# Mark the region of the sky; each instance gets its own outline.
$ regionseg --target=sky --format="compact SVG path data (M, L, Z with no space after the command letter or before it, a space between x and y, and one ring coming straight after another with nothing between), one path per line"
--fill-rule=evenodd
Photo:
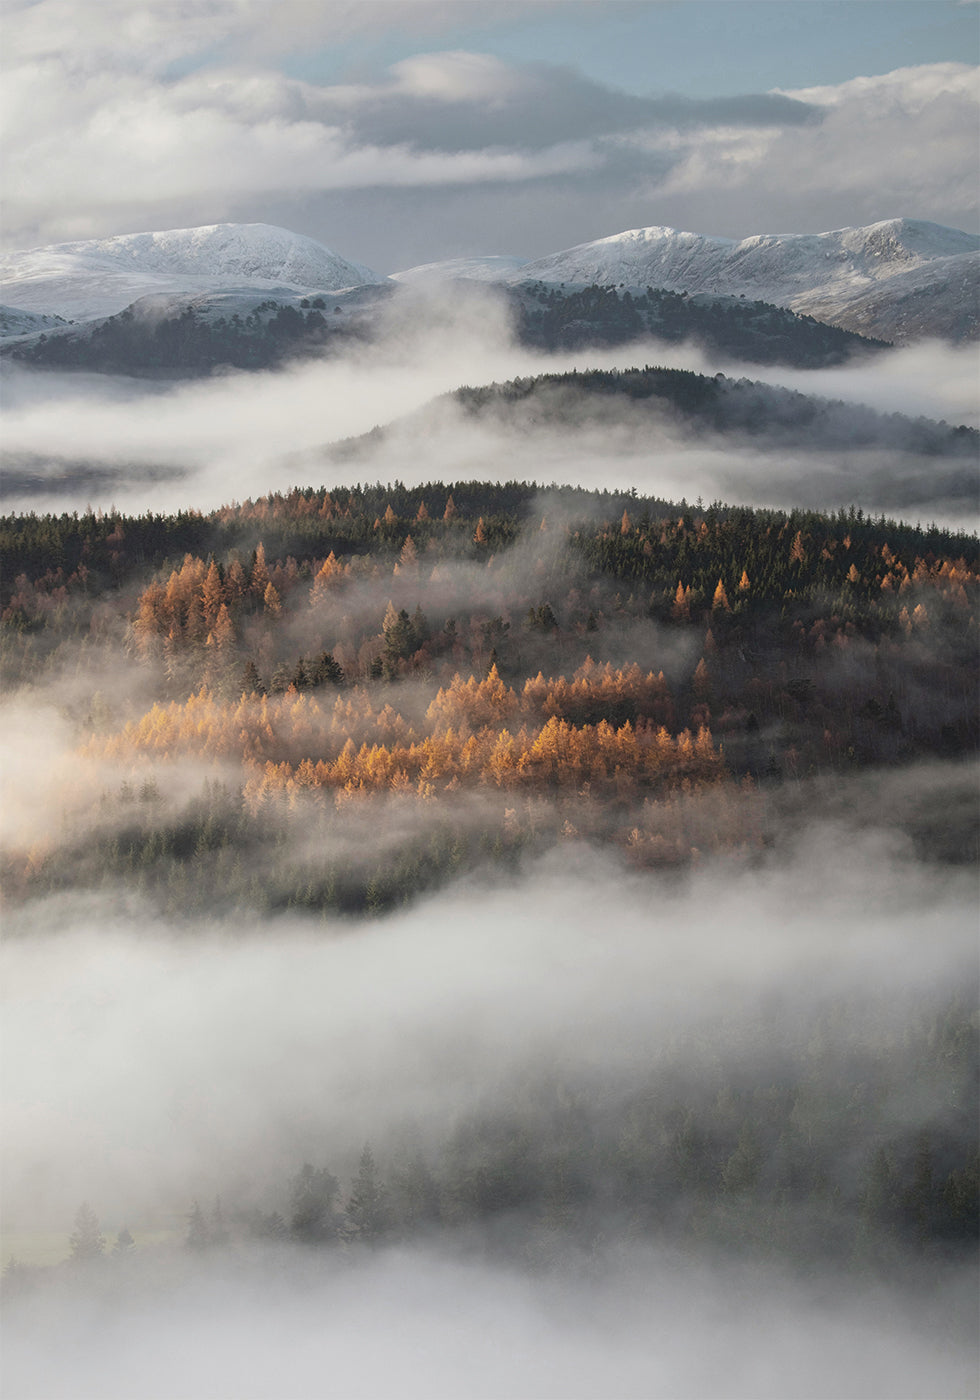
M767 232L814 232L904 215L973 230L978 228L977 62L980 57L980 9L957 0L609 0L469 4L456 0L277 0L7 0L3 7L3 245L9 248L224 221L273 223L306 234L384 274L445 257L501 253L532 258L626 229L657 224L731 237Z

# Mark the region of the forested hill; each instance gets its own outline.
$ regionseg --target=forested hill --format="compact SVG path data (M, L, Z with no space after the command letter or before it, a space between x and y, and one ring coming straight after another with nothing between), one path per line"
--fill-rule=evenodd
M47 695L71 675L69 710L84 761L104 764L106 792L80 772L69 854L55 839L5 863L10 898L19 901L79 883L132 878L176 910L212 904L219 886L229 906L359 912L394 906L478 864L542 850L572 833L612 846L637 865L684 864L711 850L749 857L780 830L774 807L759 808L754 790L861 767L976 753L978 539L867 517L854 508L827 515L671 504L627 493L538 488L529 482L432 484L293 490L204 514L15 516L0 521L5 568L0 616L3 688ZM315 826L329 852L357 815L372 825L363 864L311 855ZM933 841L945 860L972 859L976 833L941 823ZM195 764L206 789L187 803L187 764Z
M205 512L193 510L164 514L127 515L116 512L0 515L0 549L5 565L0 582L0 602L8 608L21 578L57 580L58 588L81 569L80 591L89 597L128 586L181 563L186 552L223 559L232 554L253 552L261 540L269 557L307 561L335 552L339 558L392 567L411 537L417 549L438 559L482 561L539 529L542 513L557 513L564 522L584 522L573 539L609 541L609 533L599 522L616 522L615 541L631 562L619 575L637 578L632 541L657 542L657 549L641 551L643 579L676 583L676 571L738 569L742 551L773 556L771 601L782 602L783 588L824 587L835 581L821 552L811 554L808 570L795 569L791 584L776 567L783 538L801 531L815 538L848 537L848 564L877 556L885 542L914 568L916 558L965 558L972 569L980 568L980 549L976 535L875 517L853 507L832 513L741 508L716 502L707 507L642 495L633 490L597 490L513 480L506 482L463 481L296 489ZM620 526L624 510L637 529L622 533Z
M610 285L567 288L532 281L513 290L520 309L519 332L523 344L551 350L622 344L652 338L672 344L691 342L711 352L756 364L781 364L804 368L820 368L843 363L858 352L867 353L886 348L886 342L870 339L762 301L723 296L695 295L650 287L629 289Z
M220 367L255 370L277 367L293 360L344 353L356 342L381 338L385 333L384 311L392 289L371 287L357 293L308 298L240 298L235 304L226 296L160 299L151 297L105 319L16 338L1 349L4 356L40 368L72 369L138 376L201 377ZM533 283L514 289L474 289L472 311L476 324L486 311L486 297L506 302L518 341L529 347L552 350L613 346L651 338L670 343L693 342L709 352L757 363L819 368L843 363L856 353L869 353L885 345L771 305L721 297L695 297L650 288L632 293L612 287L556 288Z
M926 454L976 459L980 444L977 430L920 417L913 419L901 414L881 414L864 405L817 397L743 378L737 379L649 366L621 371L588 370L523 378L477 387L461 387L451 396L469 415L488 414L541 424L568 425L621 413L626 401L650 416L677 415L688 429L776 439L817 448L881 446Z

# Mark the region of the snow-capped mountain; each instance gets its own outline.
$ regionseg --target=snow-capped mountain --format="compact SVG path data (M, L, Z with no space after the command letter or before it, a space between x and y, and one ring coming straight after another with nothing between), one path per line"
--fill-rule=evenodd
M19 311L79 320L112 315L146 295L204 292L230 288L255 290L334 291L355 286L384 283L387 279L359 264L345 259L313 239L267 224L220 224L194 228L135 234L62 244L11 253L0 258L0 279L4 306Z
M514 260L490 258L452 261L393 274L398 281L437 280L467 275L459 266L470 260L482 281L618 285L740 296L781 305L866 334L902 339L918 334L948 334L944 322L958 306L961 321L965 305L973 330L962 327L959 334L977 333L977 283L980 270L980 237L924 221L893 219L868 226L808 235L757 235L738 241L660 227L631 230L515 266L506 265ZM892 315L893 299L907 303L905 317ZM952 301L942 294L946 283L956 288ZM918 308L908 302L927 289Z
M522 270L529 264L527 259L505 256L472 257L463 257L420 265L392 275L392 280L402 283L424 286L457 279L491 283L522 281Z
M813 235L759 235L737 241L659 227L631 230L528 262L516 257L465 257L415 267L386 278L308 238L268 224L224 224L69 243L13 253L1 258L0 335L7 339L74 334L67 321L94 324L131 306L139 317L178 316L190 305L198 318L248 315L267 298L299 310L318 297L361 287L372 306L381 291L396 294L400 285L427 289L440 282L475 281L518 289L515 295L536 297L535 283L564 288L567 295L594 284L644 291L648 287L696 296L726 297L774 304L860 334L898 342L931 335L960 340L980 335L980 238L924 221L896 220ZM342 312L366 310L345 301Z

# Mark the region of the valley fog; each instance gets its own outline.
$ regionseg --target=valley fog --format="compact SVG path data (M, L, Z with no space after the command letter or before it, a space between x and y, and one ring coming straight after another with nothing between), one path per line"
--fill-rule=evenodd
M676 880L630 874L611 858L574 843L531 865L511 884L474 878L405 912L354 927L286 916L266 921L168 920L136 897L108 892L47 900L10 917L3 955L3 1199L6 1253L61 1220L66 1239L79 1201L93 1205L110 1240L127 1223L138 1241L133 1258L71 1268L11 1298L3 1367L10 1396L155 1398L270 1395L597 1396L969 1396L976 1371L971 1329L975 1276L955 1255L907 1244L892 1256L888 1278L864 1271L861 1203L874 1151L927 1134L938 1144L970 1132L964 1075L937 1095L916 1058L917 1030L976 1000L975 906L967 873L921 862L906 835L873 822L878 796L858 779L840 796L848 813L788 820L784 841L754 869L711 862ZM435 1222L420 1236L323 1252L254 1243L236 1233L241 1213L286 1208L286 1183L304 1161L327 1166L347 1187L365 1141L384 1164L407 1149L433 1163L472 1123L520 1123L532 1142L549 1143L549 1115L568 1104L598 1145L581 1232L559 1241L530 1201L450 1233ZM874 1086L872 1114L827 1138L839 1199L786 1205L767 1224L738 1205L707 1207L694 1180L649 1205L650 1243L635 1240L636 1221L611 1188L636 1115L688 1104L709 1123L726 1095L776 1094L805 1083L806 1067ZM236 1243L198 1257L181 1246L192 1201L219 1198ZM893 783L887 802L972 782L971 771L938 770ZM820 1108L800 1093L797 1126L821 1141ZM852 1257L843 1279L824 1247Z
M460 419L440 405L435 422L411 416L461 384L474 385L577 368L617 369L653 364L782 385L807 394L968 425L976 424L975 350L928 343L884 353L839 369L800 371L733 362L692 347L641 342L634 346L543 354L516 345L502 304L471 291L460 299L419 298L389 310L380 343L333 358L255 374L229 373L180 384L4 367L6 467L3 494L8 509L208 510L237 499L309 483L331 486L350 478L352 465L363 479L421 481L463 479L561 481L593 488L614 484L673 499L717 498L757 505L829 509L851 502L867 510L971 529L975 519L975 465L929 457L893 438L857 448L801 433L791 440L745 442L693 432L676 424L544 424L516 434ZM395 421L388 439L362 451L351 465L321 449Z

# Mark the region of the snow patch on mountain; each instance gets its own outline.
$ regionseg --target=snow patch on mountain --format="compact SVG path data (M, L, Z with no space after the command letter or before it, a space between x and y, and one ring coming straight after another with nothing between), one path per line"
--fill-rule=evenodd
M980 237L926 221L894 219L865 226L804 235L760 234L737 241L659 226L630 230L524 263L506 258L477 260L481 279L513 284L535 281L568 288L597 284L743 297L779 305L871 335L902 339L922 334L963 336L943 324L951 298L941 295L941 286L974 287L980 263ZM475 275L460 269L470 260L454 260L399 272L398 280L408 282L423 276L428 281ZM921 314L892 315L892 295L904 303L921 293L916 303ZM976 326L975 294L971 323ZM957 325L971 320L959 315Z
M0 276L5 304L17 310L81 320L113 315L145 295L203 292L228 287L269 290L286 289L312 293L385 283L387 279L358 263L349 261L313 239L267 224L221 224L195 228L126 235L56 245L11 253L0 258Z
M867 290L874 283L938 259L978 253L980 238L924 221L895 219L860 228L849 228L811 235L756 235L737 241L659 227L631 230L527 263L520 271L521 280L647 284L672 290L719 292L786 304L787 297L835 289L843 294Z
M425 264L391 274L392 280L406 284L428 285L451 280L465 280L494 283L513 280L513 276L520 273L527 263L526 259L504 256L488 256L484 257L463 257Z
M59 316L39 314L22 310L6 305L0 305L0 337L9 338L40 333L66 326L66 321Z

